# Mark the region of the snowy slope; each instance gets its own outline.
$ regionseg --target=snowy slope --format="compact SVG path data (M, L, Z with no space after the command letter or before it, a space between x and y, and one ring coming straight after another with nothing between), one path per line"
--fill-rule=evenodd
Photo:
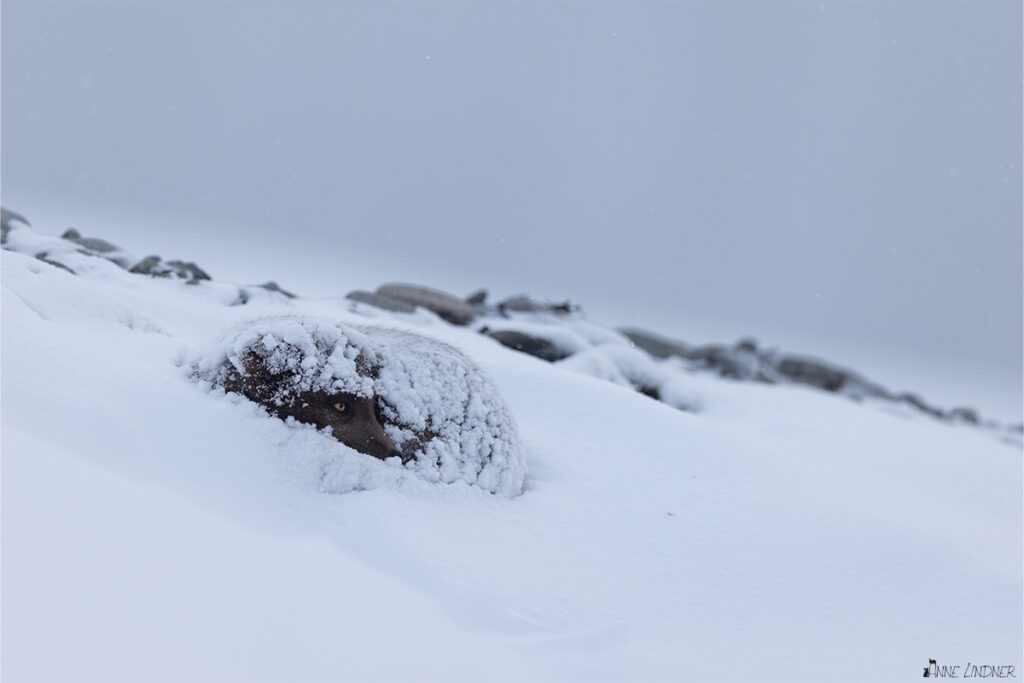
M688 413L565 365L545 363L425 312L394 316L338 299L290 299L269 293L233 307L238 288L213 281L192 285L128 273L109 261L81 255L76 276L25 254L3 251L2 347L3 679L8 680L750 680L902 680L919 676L928 659L1016 666L1022 672L1022 461L1020 448L976 428L865 406L800 387L732 383L705 376L679 375L673 389L699 411ZM378 489L340 494L322 492L323 467L364 457L310 428L274 421L248 402L198 389L178 365L186 354L240 321L275 313L322 316L353 324L380 321L442 340L464 352L490 375L512 412L526 448L528 473L524 495L509 500L465 484L440 485L410 477L383 478Z

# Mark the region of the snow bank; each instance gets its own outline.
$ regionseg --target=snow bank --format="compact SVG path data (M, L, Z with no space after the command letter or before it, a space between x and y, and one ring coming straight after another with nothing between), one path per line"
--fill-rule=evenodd
M510 498L522 492L526 471L525 460L515 423L495 386L473 362L454 347L421 335L384 327L348 326L326 319L274 316L247 322L187 355L183 360L193 378L209 388L228 388L232 380L252 374L250 359L257 358L261 367L287 378L276 387L269 400L276 406L291 405L302 392L348 393L378 399L382 424L394 444L404 453L416 457L403 468L433 483L464 482ZM393 463L385 463L344 448L337 464L327 467L321 481L326 490L341 491L372 488L404 478Z
M288 299L279 293L235 307L238 286L137 275L97 256L58 254L79 276L37 258L23 232L25 254L2 250L2 363L3 680L119 681L196 680L737 680L802 681L918 678L929 660L1022 666L1022 462L1020 448L966 423L937 420L920 411L868 407L804 385L726 381L681 359L638 361L625 342L570 321L595 369L579 373L508 349L473 329L448 325L432 313L394 314L340 299ZM433 419L479 423L472 405L453 400L445 414L431 397L450 398L454 382L472 399L486 395L454 346L490 376L516 421L531 463L526 493L512 501L457 479L442 487L440 466L430 473L365 457L310 426L270 419L255 403L214 388L206 395L189 380L193 361L209 373L245 346L236 344L264 315L287 316L249 340L271 353L289 344L314 351L310 374L344 372L353 351L372 353L380 367L371 389L389 393L399 431ZM601 369L620 383L654 382L664 403L591 376ZM438 353L438 378L418 360ZM682 412L665 405L691 404L698 412Z

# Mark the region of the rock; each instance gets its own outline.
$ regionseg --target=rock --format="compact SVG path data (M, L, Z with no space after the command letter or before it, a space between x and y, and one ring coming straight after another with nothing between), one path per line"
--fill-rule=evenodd
M288 291L283 289L274 281L269 281L265 283L257 286L268 291L281 294L290 299L296 298L296 295Z
M377 294L389 297L431 310L442 318L455 325L466 325L474 319L476 313L469 304L447 293L420 286L404 284L386 284L377 289Z
M778 373L790 380L798 383L807 384L831 392L836 392L843 388L851 376L848 372L827 365L821 362L811 359L792 356L784 356L775 367Z
M355 290L346 294L346 298L373 306L380 309L396 312L407 313L411 313L415 311L416 306L399 299L392 297L362 290Z
M737 341L733 348L737 351L756 354L758 351L757 341L751 337L744 337Z
M498 313L507 317L508 312L537 312L564 315L580 311L579 307L567 301L561 303L543 302L526 295L518 295L505 299L497 304Z
M178 277L187 278L192 281L205 280L211 280L210 276L193 262L185 262L177 260L167 261L167 265L171 267L173 271Z
M195 284L202 280L211 280L210 276L194 263L176 260L164 261L158 256L152 255L141 260L130 269L131 273L143 274L155 277L174 277L187 280L187 284Z
M619 332L626 336L634 345L657 358L664 358L675 356L689 358L690 350L688 346L682 342L667 339L653 333L637 329L627 328L620 328Z
M133 266L129 271L133 273L152 275L161 275L165 276L168 274L164 272L156 272L161 262L160 256L152 255L145 258Z
M856 375L851 375L848 379L842 390L845 395L858 399L869 398L891 401L895 400L895 396L882 386L868 381Z
M122 250L120 248L104 240L97 238L83 238L75 228L69 228L62 236L62 238L76 243L92 251L100 253L108 253Z
M905 392L896 396L896 400L907 404L934 417L941 419L945 419L946 415L940 410L928 404L921 398L915 394Z
M567 352L548 340L511 330L490 331L485 328L482 332L507 347L533 356L549 362L554 362L568 357L572 354Z
M716 371L720 376L734 379L747 380L756 378L758 374L764 374L761 370L761 361L757 354L744 351L740 351L723 345L713 344L691 349L687 357L688 359L698 361L706 368Z
M853 400L861 400L867 398L904 402L930 415L944 419L951 418L970 423L972 411L962 412L955 417L929 405L918 397L911 395L897 396L880 385L871 382L852 372L815 359L796 356L780 356L773 350L762 350L754 338L744 337L731 346L716 344L692 347L647 331L627 328L619 330L638 347L656 358L680 357L693 369L714 371L722 377L772 384L788 381L814 387L826 391L839 393Z
M253 285L239 288L237 298L228 305L233 306L237 306L246 305L256 295L263 294L259 292L252 292L249 290L260 289L277 294L279 294L289 299L296 298L296 295L280 288L275 282L271 281L260 285Z
M732 347L719 344L711 344L698 347L690 347L681 342L671 340L650 332L634 329L619 330L637 347L657 358L679 357L696 363L696 367L715 371L721 376L735 379L759 381L773 383L774 379L763 367L763 362L757 351L756 341L745 338Z
M661 401L661 397L660 390L656 387L645 385L637 385L634 389L638 392L655 400Z
M75 228L69 228L61 237L78 245L80 252L90 255L104 258L127 270L135 263L135 258L124 250L102 239L83 237Z
M8 234L14 227L11 222L16 221L30 227L30 223L21 215L13 211L0 207L0 244L6 243Z
M976 425L980 423L980 419L977 412L974 409L966 407L956 407L949 411L948 416L951 420L963 422Z
M487 294L487 289L480 289L468 296L465 300L467 304L475 307L485 305Z
M35 257L38 260L63 270L73 275L77 274L73 270L64 264L50 259L48 252L43 251L36 254Z

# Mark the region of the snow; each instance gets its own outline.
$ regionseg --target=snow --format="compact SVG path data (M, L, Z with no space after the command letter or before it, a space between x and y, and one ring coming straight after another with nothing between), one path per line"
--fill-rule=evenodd
M68 251L54 238L17 229L10 234L27 253L3 252L2 367L3 680L93 681L184 680L901 680L918 676L928 660L1022 666L1022 462L1020 446L985 430L800 388L724 381L644 356L612 331L585 321L566 325L563 337L584 345L578 361L548 364L427 313L388 314L342 299L293 299L267 291L237 306L238 285L133 275L101 257ZM516 423L527 470L521 496L493 495L495 487L371 460L308 426L284 423L246 399L194 383L190 362L212 370L260 320L341 336L388 359L414 351L455 359L441 378L463 371L482 383L462 385L470 396L492 391ZM374 391L392 389L408 397L409 378L382 372ZM665 402L653 401L627 385L656 381ZM68 262L77 276L33 257L43 249ZM329 358L343 377L353 355ZM434 403L412 403L398 409L405 418ZM261 328L246 340L273 345ZM466 414L486 422L489 411L473 407ZM370 328L399 331L373 338Z
M247 376L246 357L255 355L270 374L286 376L276 394L270 397L274 404L280 405L298 393L316 390L328 392L346 392L365 397L374 396L373 378L359 374L357 359L365 346L365 340L359 333L331 322L289 317L270 317L244 323L230 333L221 337L206 348L192 354L188 362L192 376L223 388L231 377ZM375 356L371 355L364 363L375 363Z

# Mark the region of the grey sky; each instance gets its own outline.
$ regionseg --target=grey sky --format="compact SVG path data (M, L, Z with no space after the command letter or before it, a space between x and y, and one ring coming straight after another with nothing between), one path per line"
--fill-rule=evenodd
M469 286L577 299L602 323L642 325L693 341L728 340L744 333L855 363L870 350L899 362L964 366L1003 382L1020 405L1022 330L1022 11L1020 2L724 3L26 3L7 0L2 4L2 200L12 209L32 213L21 197L47 196L87 205L123 207L222 227L207 240L236 245L244 261L246 240L284 239L281 258L347 259L389 257L380 279L409 279L464 293ZM310 268L300 291L323 296L336 291L330 267ZM145 225L139 225L134 250L149 250ZM202 254L168 254L202 261ZM249 280L279 277L262 271Z

